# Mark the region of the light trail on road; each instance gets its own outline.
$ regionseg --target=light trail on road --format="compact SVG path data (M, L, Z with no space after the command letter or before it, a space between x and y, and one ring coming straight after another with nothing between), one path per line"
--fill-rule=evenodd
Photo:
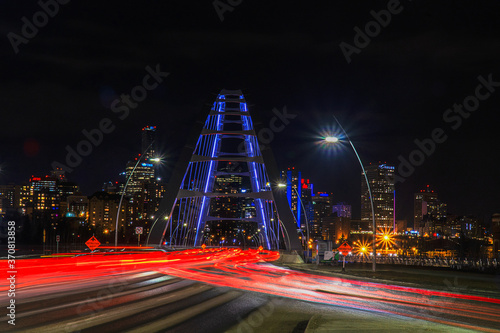
M305 301L410 317L468 329L473 329L488 332L497 332L500 327L500 299L418 288L370 282L345 278L315 275L275 266L269 263L279 258L279 253L272 251L262 252L250 249L245 251L233 248L210 248L168 252L158 251L141 251L131 248L121 252L105 252L69 257L65 253L58 257L18 260L16 288L28 292L31 287L43 285L52 287L69 282L98 281L100 277L123 273L156 272L219 286L228 287ZM2 278L0 291L9 290L6 279Z

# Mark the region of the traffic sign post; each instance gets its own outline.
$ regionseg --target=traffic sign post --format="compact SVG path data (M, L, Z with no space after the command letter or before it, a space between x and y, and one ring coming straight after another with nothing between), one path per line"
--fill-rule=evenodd
M101 244L95 237L96 236L93 236L85 243L90 250L93 251Z
M346 242L344 242L340 247L339 245L338 250L342 253L343 257L343 263L342 272L345 272L345 258L346 254L348 254L352 249L352 247Z
M56 251L57 255L59 253L59 249L60 235L56 235Z
M140 237L142 233L143 235L143 227L136 227L136 233L138 236L138 246L140 246Z

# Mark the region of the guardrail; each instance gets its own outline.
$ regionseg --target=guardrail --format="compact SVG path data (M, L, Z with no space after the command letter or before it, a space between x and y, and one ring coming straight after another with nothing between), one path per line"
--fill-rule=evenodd
M499 262L495 259L486 259L470 260L466 259L462 260L442 258L425 258L403 257L395 257L377 256L376 262L379 264L388 264L412 266L444 267L460 270L480 270L482 271L500 268ZM350 262L371 263L373 259L372 255L363 257L350 255L352 256L346 256L346 261Z

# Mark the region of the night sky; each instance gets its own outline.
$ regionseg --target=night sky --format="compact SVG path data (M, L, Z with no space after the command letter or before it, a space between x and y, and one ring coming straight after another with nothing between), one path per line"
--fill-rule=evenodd
M140 129L146 125L157 125L159 149L165 160L160 175L167 180L194 121L208 112L220 89L242 89L260 128L269 128L275 109L296 115L283 130L275 134L271 144L280 168L294 165L315 184L315 190L333 192L334 200L352 203L354 217L359 217L361 172L355 154L346 143L334 151L318 145L317 141L327 129L335 130L334 114L348 133L364 163L383 161L398 167L400 155L406 159L417 147L414 141L428 139L435 128L442 128L447 137L404 182L397 184L397 219L406 218L412 224L413 194L428 183L434 188L453 214L473 214L488 220L491 214L500 211L498 160L498 116L500 100L500 68L500 3L496 1L400 1L342 1L297 2L281 1L233 1L221 20L212 1L70 1L45 21L38 1L0 1L2 45L0 136L0 184L26 182L30 176L48 174L53 161L65 162L67 145L74 148L85 138L81 131L97 128L102 119L109 118L115 130L103 135L102 142L66 177L78 183L86 195L99 191L104 181L117 180L127 161L140 151ZM124 117L111 110L112 102L144 81L147 66L170 74ZM371 32L370 41L359 39L357 53L352 52L349 64L339 45L343 42L355 47L356 26L364 32L366 24L375 20L371 13L387 9L389 5L394 12L385 26ZM450 112L447 122L443 117L454 104L473 103L479 76L494 83L480 89L483 99L467 119ZM26 21L33 22L33 15L40 21L38 31L24 39L22 29ZM226 0L220 0L220 7L228 6Z

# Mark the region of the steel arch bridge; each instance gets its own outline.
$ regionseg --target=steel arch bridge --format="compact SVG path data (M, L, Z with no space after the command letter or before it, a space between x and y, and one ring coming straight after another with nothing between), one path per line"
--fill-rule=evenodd
M181 160L173 174L165 197L160 204L159 213L150 232L148 243L153 245L198 246L209 243L214 235L214 229L222 224L239 232L244 243L246 237L268 249L288 248L298 250L300 246L297 236L295 222L284 195L275 191L272 185L245 98L240 90L222 90L215 100L194 146L186 146ZM278 179L277 167L271 157L272 161L275 179ZM231 183L233 187L226 187L227 183ZM268 150L266 155L273 155Z

